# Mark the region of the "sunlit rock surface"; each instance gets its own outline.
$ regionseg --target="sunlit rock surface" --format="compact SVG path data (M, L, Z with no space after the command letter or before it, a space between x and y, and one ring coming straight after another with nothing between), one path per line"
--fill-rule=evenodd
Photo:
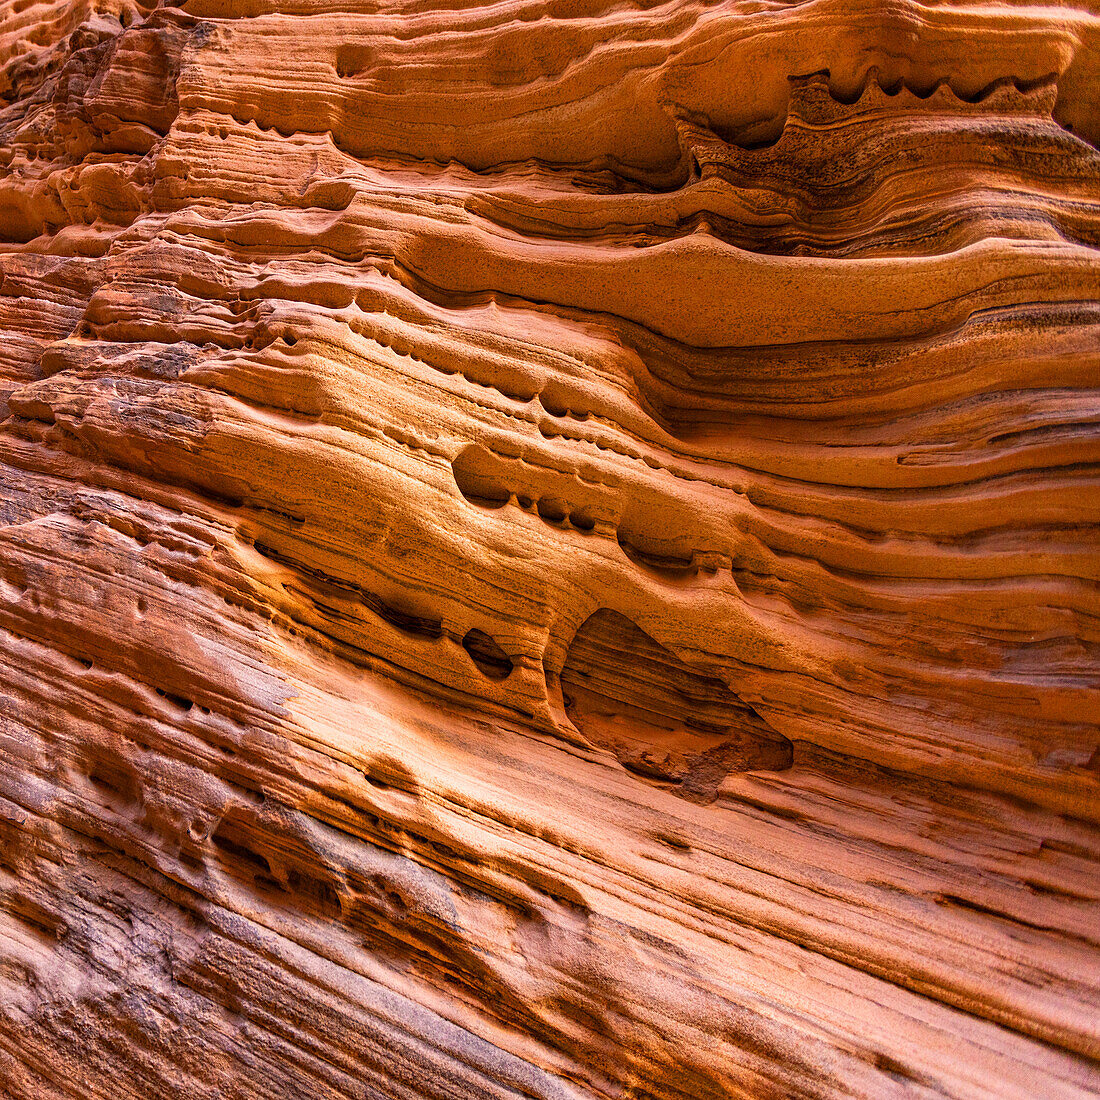
M195 0L152 7L126 0L0 0L0 1094L7 1100L589 1100L782 1100L789 1097L1085 1097L1100 1092L1100 466L1100 14L1083 4L558 0Z

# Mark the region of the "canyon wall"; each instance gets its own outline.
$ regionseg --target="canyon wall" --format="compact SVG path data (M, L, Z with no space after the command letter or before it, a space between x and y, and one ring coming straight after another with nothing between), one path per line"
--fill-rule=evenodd
M0 1094L7 1100L686 1100L933 1097L1076 1098L1100 1095L1100 8L1011 3L731 0L0 0Z

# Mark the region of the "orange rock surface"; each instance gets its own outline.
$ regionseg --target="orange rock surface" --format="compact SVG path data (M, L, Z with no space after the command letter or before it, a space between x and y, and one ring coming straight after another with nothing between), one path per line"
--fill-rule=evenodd
M7 1100L686 1100L935 1097L1064 1100L1100 1092L1100 7L988 2L697 0L0 0L0 1094Z

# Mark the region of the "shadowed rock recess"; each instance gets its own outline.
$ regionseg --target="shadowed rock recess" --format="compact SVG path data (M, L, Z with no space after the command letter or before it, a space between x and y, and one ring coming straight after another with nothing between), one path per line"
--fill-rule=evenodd
M1086 1098L1100 1090L1100 5L912 0L0 0L0 1097L6 1100L777 1100L789 1098Z

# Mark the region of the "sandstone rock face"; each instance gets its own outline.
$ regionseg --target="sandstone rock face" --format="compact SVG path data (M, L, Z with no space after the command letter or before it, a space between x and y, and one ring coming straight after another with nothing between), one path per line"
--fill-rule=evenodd
M9 1100L368 1098L372 1100L781 1100L788 1097L1083 1097L1100 1093L1100 14L1084 4L551 0L0 0L0 1094Z

